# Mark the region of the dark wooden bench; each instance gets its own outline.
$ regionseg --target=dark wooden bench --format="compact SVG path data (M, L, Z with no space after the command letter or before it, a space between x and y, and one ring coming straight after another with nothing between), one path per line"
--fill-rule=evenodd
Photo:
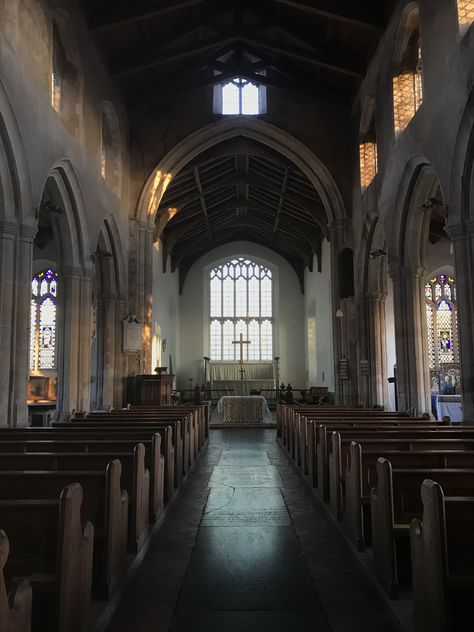
M474 592L474 547L472 539L474 531L474 496L445 496L442 486L432 480L426 479L421 486L421 497L423 505L423 520L415 519L410 523L413 584L414 628L416 632L452 632L472 629L472 599Z
M135 553L141 550L148 538L149 528L149 472L145 466L145 449L143 444L137 444L133 453L123 453L115 455L121 462L122 469L121 486L127 490L129 497L129 548L131 552ZM95 471L104 472L111 458L111 454L91 453L0 453L0 471L20 471L24 470L80 472L90 472Z
M474 469L474 451L436 451L399 452L391 450L371 450L356 442L350 442L350 457L344 472L344 485L342 490L334 474L330 481L331 510L338 519L341 512L344 527L351 541L361 551L371 543L370 489L377 484L377 462L379 457L383 457L389 460L394 468L423 469ZM340 503L336 502L338 491L340 495Z
M174 468L174 479L175 487L178 487L189 468L187 455L189 451L189 444L182 440L181 422L170 420L166 422L142 422L138 423L119 420L115 422L107 421L89 421L87 419L79 422L55 423L51 429L42 429L46 431L51 430L72 434L64 436L74 436L72 432L86 432L86 436L99 439L112 436L118 439L149 438L156 433L160 434L168 428L171 428L171 433L175 459Z
M22 580L14 581L8 592L4 575L4 568L7 562L9 555L10 547L8 538L4 531L0 529L0 630L3 632L31 632L32 602L32 591L31 586L27 580Z
M409 582L411 574L411 567L409 545L410 523L413 518L421 518L423 510L420 489L424 480L430 478L439 483L449 496L474 496L474 469L442 469L438 470L428 469L394 469L387 459L379 458L377 464L378 485L371 490L371 507L374 571L382 588L390 598L398 598L399 584Z
M87 628L91 590L94 531L93 525L89 522L82 526L81 509L83 494L81 486L77 483L65 487L58 500L0 500L0 525L9 534L10 554L4 568L6 582L21 578L29 579L33 592L33 630L40 632L85 632Z
M105 471L0 471L0 496L1 500L42 499L58 499L62 489L75 482L79 482L83 490L83 501L81 511L82 519L91 522L94 526L93 594L97 599L109 599L121 583L126 567L128 516L128 495L126 490L122 490L120 485L121 473L121 463L117 459L109 463Z
M174 494L174 451L171 441L171 429L169 429L168 438L162 455L161 450L161 438L159 434L154 434L151 439L145 439L139 436L134 439L123 439L111 440L90 438L88 433L83 431L68 438L61 432L58 438L54 440L55 432L48 431L48 438L34 440L34 433L28 433L28 439L22 441L18 439L10 441L0 437L0 453L8 453L67 452L71 453L82 452L94 452L109 453L112 459L115 455L127 452L132 453L138 442L142 443L145 447L145 464L150 473L150 513L153 522L157 522L163 511L164 500L169 501Z

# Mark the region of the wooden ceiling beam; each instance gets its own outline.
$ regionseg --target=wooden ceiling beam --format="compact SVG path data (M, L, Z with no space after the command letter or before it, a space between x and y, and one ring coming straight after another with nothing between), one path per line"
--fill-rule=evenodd
M212 233L208 215L208 212L204 195L199 174L199 170L196 165L193 170L195 180L201 206L205 224L207 229L209 240L212 244Z
M363 78L366 70L365 65L357 60L350 59L346 56L334 51L316 51L284 43L280 41L262 36L260 33L256 39L244 33L240 39L245 43L251 44L255 47L264 49L285 57L294 59L307 64L328 69L344 75L352 77L359 80Z
M289 174L288 170L285 170L284 176L281 189L279 201L272 233L272 237L273 239L278 229L278 225L280 220L280 216L282 212L284 204L287 187L288 182Z
M157 49L152 55L148 54L131 58L128 55L127 59L114 65L111 69L112 76L117 77L122 77L153 68L184 60L217 47L225 45L238 40L238 34L226 36L219 34L214 36L169 50Z
M123 26L131 25L136 23L164 17L178 11L195 8L199 5L203 4L204 0L181 0L183 1L171 2L165 6L154 8L141 8L134 6L133 10L115 14L110 10L110 6L106 6L107 10L101 11L101 16L90 22L89 26L93 31L100 32Z
M381 32L385 25L382 16L374 21L373 12L364 12L359 9L364 3L341 3L325 0L311 0L311 2L300 0L275 0L276 4L294 9L300 12L307 13L328 19L333 20L361 28Z

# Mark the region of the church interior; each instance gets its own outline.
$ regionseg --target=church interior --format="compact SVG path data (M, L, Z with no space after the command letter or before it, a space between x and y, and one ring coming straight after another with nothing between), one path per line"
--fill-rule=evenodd
M397 632L462 632L474 629L474 53L474 0L103 0L0 0L0 358L0 632L254 632Z

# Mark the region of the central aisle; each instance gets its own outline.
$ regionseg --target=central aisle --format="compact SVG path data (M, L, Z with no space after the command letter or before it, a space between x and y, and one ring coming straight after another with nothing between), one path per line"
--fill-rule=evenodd
M344 544L334 532L334 526L301 480L275 439L274 430L227 429L212 431L209 442L173 504L135 577L130 582L107 632L166 632L263 632L267 630L274 632L357 632L368 629L392 631L392 625L352 561Z

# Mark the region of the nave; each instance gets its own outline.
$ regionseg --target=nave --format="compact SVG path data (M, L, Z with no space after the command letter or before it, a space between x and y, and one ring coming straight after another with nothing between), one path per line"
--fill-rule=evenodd
M153 541L140 567L125 589L119 605L105 632L166 632L177 632L260 631L286 632L292 630L326 632L381 630L389 632L395 629L368 582L357 566L322 504L310 491L276 440L274 429L241 429L211 430L209 441L169 509L162 527Z

